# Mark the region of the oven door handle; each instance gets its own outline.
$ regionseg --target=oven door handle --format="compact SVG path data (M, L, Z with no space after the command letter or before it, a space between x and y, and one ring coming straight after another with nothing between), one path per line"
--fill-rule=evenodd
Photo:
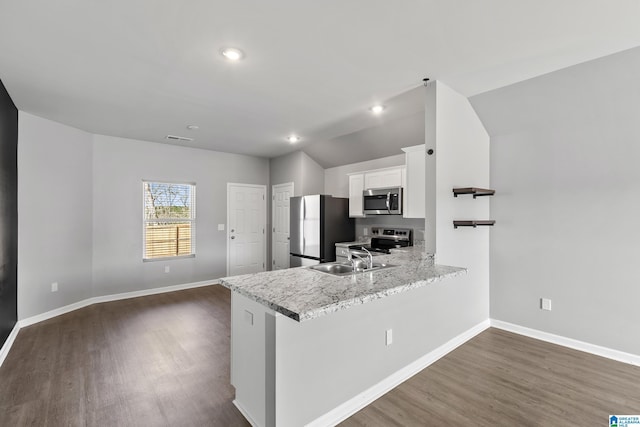
M390 204L391 193L389 192L387 193L386 202L386 207L389 214L391 213Z

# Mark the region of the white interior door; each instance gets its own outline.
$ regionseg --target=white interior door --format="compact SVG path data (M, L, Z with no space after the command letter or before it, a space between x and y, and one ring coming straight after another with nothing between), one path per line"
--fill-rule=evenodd
M227 183L227 225L227 272L229 276L265 271L266 245L266 237L265 233L266 221L266 185L251 185Z
M293 195L294 187L294 182L282 184L272 186L272 244L273 270L284 269L289 268L289 250L290 204L290 199Z

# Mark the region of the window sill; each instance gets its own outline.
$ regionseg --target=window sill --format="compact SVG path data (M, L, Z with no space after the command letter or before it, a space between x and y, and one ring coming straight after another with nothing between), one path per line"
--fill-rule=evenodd
M195 254L189 254L191 255L172 256L168 257L148 258L143 258L142 262L149 262L162 261L175 260L191 258L195 258Z

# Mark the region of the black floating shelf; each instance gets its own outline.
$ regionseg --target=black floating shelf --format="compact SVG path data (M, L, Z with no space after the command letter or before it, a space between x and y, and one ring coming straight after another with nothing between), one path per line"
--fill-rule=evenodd
M472 187L467 187L463 188L453 188L453 194L455 198L459 195L472 194L474 199L481 196L491 196L495 194L495 190L491 189L487 189Z
M495 224L495 220L455 220L453 221L454 229L457 229L459 227L471 227L475 228L478 226L492 226Z

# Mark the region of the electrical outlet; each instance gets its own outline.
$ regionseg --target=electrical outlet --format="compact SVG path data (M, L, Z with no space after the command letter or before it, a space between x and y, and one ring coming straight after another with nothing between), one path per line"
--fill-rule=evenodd
M393 329L387 329L385 333L385 345L387 346L391 345L393 341L392 330Z
M51 292L57 292L58 290L58 282L55 282L51 283Z
M164 272L166 273L170 273L170 265L169 267L168 265L164 267Z
M363 228L363 233L365 236L368 235L368 228L366 227Z
M540 308L543 310L551 311L552 309L552 303L551 299L541 298L540 303Z
M245 322L249 325L253 325L253 321L254 321L253 317L253 313L247 310L245 310L244 314L244 318Z

